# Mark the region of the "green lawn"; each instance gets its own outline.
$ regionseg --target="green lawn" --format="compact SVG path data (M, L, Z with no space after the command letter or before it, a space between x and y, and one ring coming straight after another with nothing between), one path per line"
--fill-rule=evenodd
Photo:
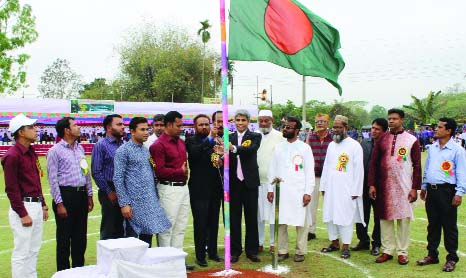
M318 251L328 243L325 225L320 221L317 239L309 242L308 247L309 252L304 263L294 263L291 259L286 261L292 271L284 277L397 277L436 277L442 274L441 268L444 262L445 252L442 246L440 250L441 264L432 266L419 267L415 266L415 260L422 258L426 253L426 215L423 202L417 201L415 211L416 221L412 223L410 254L410 263L405 266L399 266L395 260L381 265L374 263L375 258L366 252L352 252L352 257L348 260L339 259L339 253L327 254L322 254ZM13 246L13 238L8 222L8 213L9 203L4 192L3 170L0 170L0 181L1 185L0 200L0 278L11 277L10 262L11 250ZM38 266L39 277L49 277L56 271L55 256L55 225L53 212L51 211L50 219L44 225L43 242L39 257ZM95 198L96 205L89 218L88 235L88 245L86 253L86 264L96 264L96 242L99 237L100 213L100 205ZM259 255L263 262L255 264L246 259L244 255L240 258L239 263L231 265L234 268L258 269L271 263L271 257L266 251ZM460 239L460 251L466 252L466 243L464 235L466 234L466 215L464 205L460 207L458 219ZM189 253L187 263L194 263L194 258L192 218L190 220L186 231L185 246L185 251ZM461 260L455 272L447 275L451 277L466 277L466 268L465 264L466 254L460 253ZM51 199L47 180L44 176L42 182L47 201L51 208ZM290 228L290 251L293 256L295 230ZM219 252L223 254L223 224L219 232ZM209 268L223 269L223 263L213 263L209 261ZM45 158L41 157L41 165L46 165ZM357 241L354 233L353 244Z

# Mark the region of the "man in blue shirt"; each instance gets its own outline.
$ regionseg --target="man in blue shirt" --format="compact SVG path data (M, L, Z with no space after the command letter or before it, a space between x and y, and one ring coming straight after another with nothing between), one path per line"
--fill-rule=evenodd
M114 171L114 158L116 151L123 143L122 138L124 135L124 124L120 115L114 114L106 116L103 122L103 126L106 132L105 137L94 146L92 152L92 175L99 189L98 194L99 201L102 207L101 211L102 217L100 231L100 240L119 238L124 236L123 225L123 217L120 210L113 181Z
M428 233L427 237L428 243L427 248L428 254L424 259L417 261L417 265L422 266L432 264L438 264L439 262L437 249L440 243L442 228L444 233L444 244L448 254L442 271L449 272L454 270L455 266L459 259L457 254L458 244L457 211L457 207L462 203L462 195L466 193L466 153L452 138L454 135L457 125L453 119L449 118L440 118L434 135L439 139L429 148L424 171L424 178L421 193L421 199L426 201L426 210L428 218Z

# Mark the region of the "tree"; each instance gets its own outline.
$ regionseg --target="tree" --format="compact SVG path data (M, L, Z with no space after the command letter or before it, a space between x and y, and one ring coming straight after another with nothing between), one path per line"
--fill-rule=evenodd
M209 31L208 30L211 26L208 19L200 22L202 26L198 31L197 34L201 36L201 38L203 45L203 54L202 69L201 98L201 103L203 102L204 88L204 82L205 62L205 53L206 43L210 40L211 36Z
M441 91L436 92L430 91L426 99L420 99L412 95L411 96L414 102L409 105L403 105L403 107L407 109L407 113L413 117L416 120L420 121L421 124L432 124L436 122L433 116L435 112L440 106L444 104L443 102L437 102L438 97L441 93Z
M387 111L385 107L378 105L374 105L369 113L371 120L371 121L377 118L386 118L387 116Z
M186 102L198 102L202 94L202 62L204 58L202 45L191 38L185 30L171 26L161 29L151 25L147 25L140 29L129 33L124 43L119 47L121 75L118 82L124 100L137 101L163 101ZM213 71L213 62L219 59L218 55L206 49L205 54L205 77L207 81L204 87L204 96L215 97L214 78L219 82L219 75Z
M438 102L443 103L434 113L433 118L435 121L442 117L450 117L455 119L459 123L466 123L466 90L460 93L456 93L442 94L438 96Z
M51 65L46 68L41 78L41 82L38 87L41 97L46 98L69 99L78 97L80 92L82 88L82 83L79 75L71 69L70 64L66 59L57 58Z
M21 53L20 49L36 40L38 35L35 29L35 18L32 14L32 10L30 5L25 5L21 7L18 0L6 0L0 2L0 92L12 93L25 85L26 79L26 73L24 70L25 63L29 59L29 55Z
M364 101L356 101L340 102L334 101L333 106L330 111L330 115L332 119L337 115L342 115L347 117L349 122L349 127L354 127L358 129L365 125L370 124L370 117L368 112L364 108L368 103Z
M81 89L79 98L84 99L91 99L110 100L114 100L118 99L121 95L116 95L113 86L108 84L105 78L95 78L91 83L87 84L84 85L82 91Z

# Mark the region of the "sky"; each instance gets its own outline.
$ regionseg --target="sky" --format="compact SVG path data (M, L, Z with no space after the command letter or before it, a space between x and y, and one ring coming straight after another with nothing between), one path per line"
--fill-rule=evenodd
M361 100L369 102L367 108L377 104L387 108L398 107L411 102L410 95L425 97L429 91L444 90L457 82L466 88L466 0L400 0L384 1L362 0L300 0L306 7L332 24L341 34L341 53L347 65L340 75L339 82L343 89L343 95L339 97L337 89L321 78L306 77L306 101L315 99L327 102ZM220 28L219 1L207 0L172 0L168 1L154 0L78 0L19 0L23 4L30 4L36 19L36 25L39 36L38 40L24 49L31 57L27 64L27 78L28 88L15 94L29 98L37 97L40 78L46 67L58 58L67 59L86 84L101 76L109 80L117 78L119 71L119 56L116 50L130 30L135 29L147 23L152 23L161 26L169 24L183 27L196 38L196 32L200 27L199 21L209 19L213 26L211 30L212 38L207 45L220 53ZM272 88L273 103L285 103L288 99L298 104L302 104L302 77L293 71L265 62L235 62L235 104L255 104L255 92Z

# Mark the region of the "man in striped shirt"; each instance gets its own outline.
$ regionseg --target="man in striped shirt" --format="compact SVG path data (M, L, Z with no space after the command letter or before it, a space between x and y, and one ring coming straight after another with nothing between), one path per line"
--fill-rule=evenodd
M114 158L116 150L123 144L122 138L124 135L124 126L121 115L116 114L106 116L103 122L103 126L106 132L106 136L93 147L92 154L92 175L99 189L98 194L99 201L102 207L101 211L102 215L100 230L100 240L120 238L124 236L123 225L123 217L118 202L113 180L114 170Z
M70 263L69 258L71 249L72 267L80 267L84 265L84 258L87 242L87 221L88 213L93 209L92 186L88 164L82 147L76 142L80 135L80 128L72 117L65 117L57 122L56 127L57 134L62 140L49 150L47 157L47 164L48 178L53 199L53 210L55 215L57 251L56 258L58 271L70 268Z
M315 184L310 205L311 212L312 222L309 229L308 240L316 239L317 216L317 212L319 200L319 195L320 179L324 162L329 144L333 141L328 129L330 116L327 114L318 113L315 117L315 124L316 132L312 133L309 137L307 141L311 148L313 153L314 159Z

